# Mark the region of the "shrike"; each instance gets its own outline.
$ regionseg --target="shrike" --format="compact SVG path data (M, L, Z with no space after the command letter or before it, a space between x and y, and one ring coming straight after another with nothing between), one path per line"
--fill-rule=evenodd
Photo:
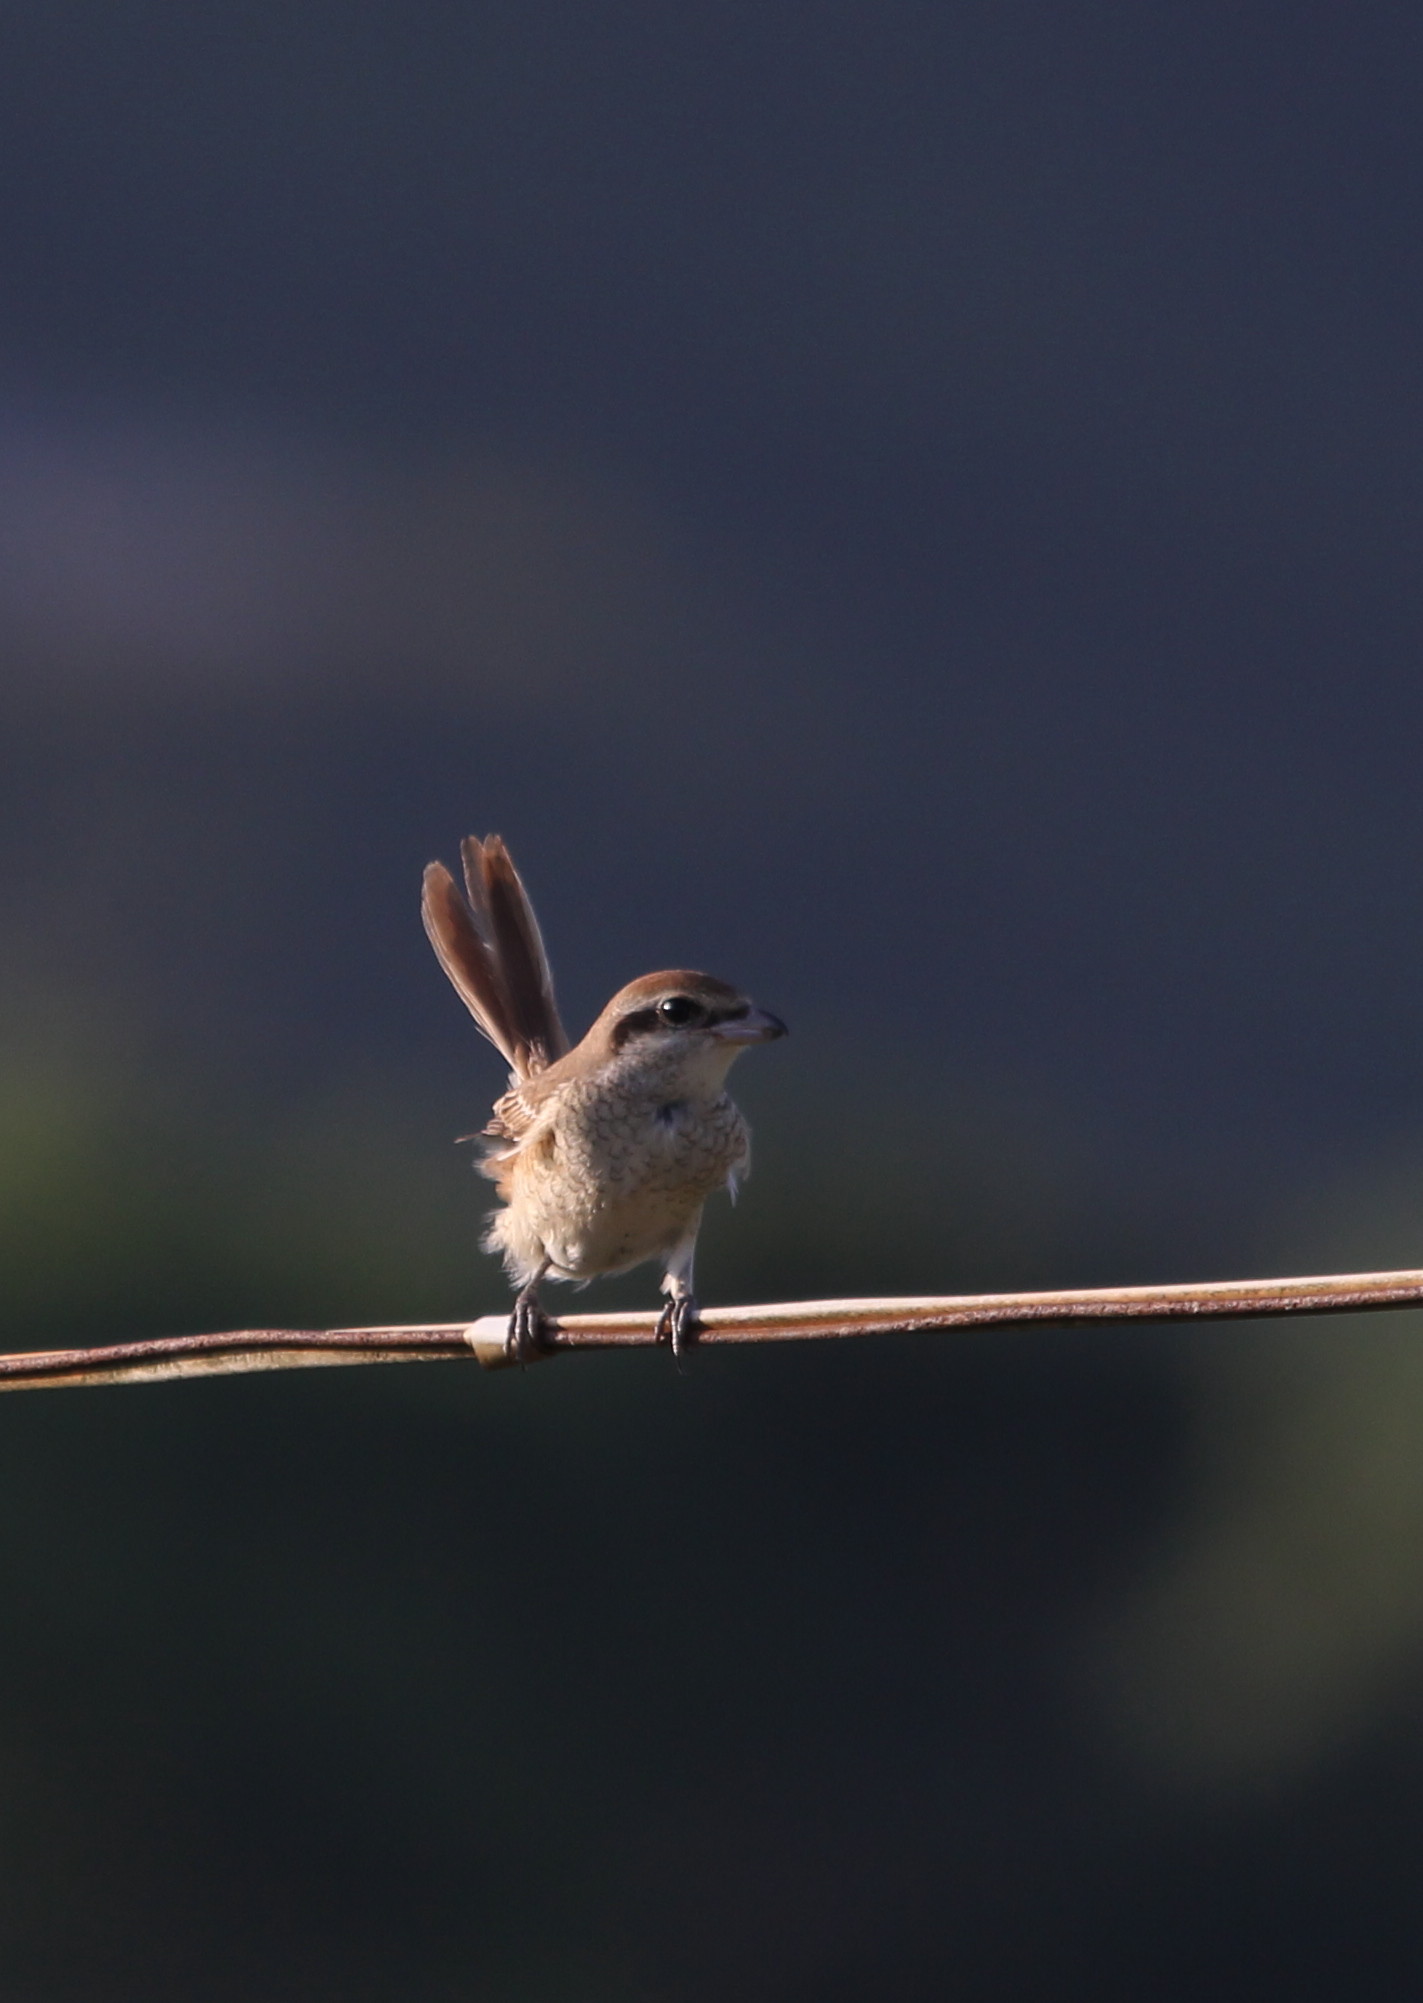
M680 1356L696 1320L692 1265L704 1202L722 1186L733 1193L749 1165L749 1129L726 1091L727 1070L746 1047L785 1036L785 1025L728 984L703 973L675 970L644 975L615 994L578 1045L571 1048L558 1013L549 965L533 909L500 837L461 844L467 902L445 865L434 861L425 870L422 909L426 930L441 964L480 1029L512 1068L508 1090L494 1106L484 1167L504 1202L490 1222L484 1248L499 1252L519 1289L509 1324L508 1351L521 1359L539 1349L546 1326L538 1292L544 1277L577 1281L625 1271L654 1258L666 1261L658 1335Z

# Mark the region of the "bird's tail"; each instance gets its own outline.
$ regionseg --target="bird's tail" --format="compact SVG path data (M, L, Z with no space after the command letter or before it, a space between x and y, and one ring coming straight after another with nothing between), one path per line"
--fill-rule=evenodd
M424 875L422 913L427 934L443 968L483 1034L499 1049L519 1080L532 1076L569 1050L569 1044L556 1005L550 968L533 908L501 838L492 834L482 843L472 836L461 844L467 898L462 896L449 870L439 861L429 864Z

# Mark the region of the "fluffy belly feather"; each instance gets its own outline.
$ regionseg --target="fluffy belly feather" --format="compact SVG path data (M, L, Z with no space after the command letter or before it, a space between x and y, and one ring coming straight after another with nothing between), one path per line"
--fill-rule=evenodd
M596 1098L580 1102L560 1106L558 1117L500 1166L499 1183L509 1206L492 1217L486 1244L502 1253L515 1276L528 1278L547 1257L556 1276L578 1280L619 1272L670 1252L694 1225L704 1201L746 1162L749 1142L745 1122L728 1098L709 1105L657 1104L612 1109Z

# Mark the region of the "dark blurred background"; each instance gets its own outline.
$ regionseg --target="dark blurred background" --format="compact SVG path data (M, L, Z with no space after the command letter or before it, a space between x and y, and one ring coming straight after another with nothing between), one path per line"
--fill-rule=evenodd
M740 1068L758 1173L703 1241L707 1300L1126 1281L1423 1263L1423 725L1422 24L1406 7L903 4L760 7L54 2L0 26L0 1337L20 1349L202 1328L472 1316L507 1298L475 1239L483 1191L459 1148L501 1083L419 931L419 869L471 831L505 833L538 901L571 1024L649 966L700 964L751 987L796 1033ZM0 1996L18 2003L315 1998L659 2003L1416 1996L1423 1955L1423 1344L1412 1316L1267 1329L1005 1334L734 1355L592 1359L486 1380L471 1367L320 1373L6 1399L0 1414ZM651 1272L598 1296L648 1303Z

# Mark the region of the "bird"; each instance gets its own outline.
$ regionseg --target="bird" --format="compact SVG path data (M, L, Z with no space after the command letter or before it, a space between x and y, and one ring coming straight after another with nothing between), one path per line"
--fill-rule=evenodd
M545 1278L583 1283L658 1259L665 1263L657 1336L680 1361L695 1332L694 1254L705 1201L723 1187L734 1197L750 1163L750 1129L725 1089L729 1067L747 1048L786 1036L786 1025L735 987L705 973L679 968L642 975L615 993L577 1045L571 1045L559 1015L548 957L531 902L501 837L462 842L463 894L443 862L431 862L424 872L421 916L436 957L480 1030L510 1065L509 1083L482 1135L488 1146L481 1166L503 1200L490 1219L482 1247L501 1256L516 1292L505 1345L510 1358L524 1363L549 1347L549 1324L539 1296Z

